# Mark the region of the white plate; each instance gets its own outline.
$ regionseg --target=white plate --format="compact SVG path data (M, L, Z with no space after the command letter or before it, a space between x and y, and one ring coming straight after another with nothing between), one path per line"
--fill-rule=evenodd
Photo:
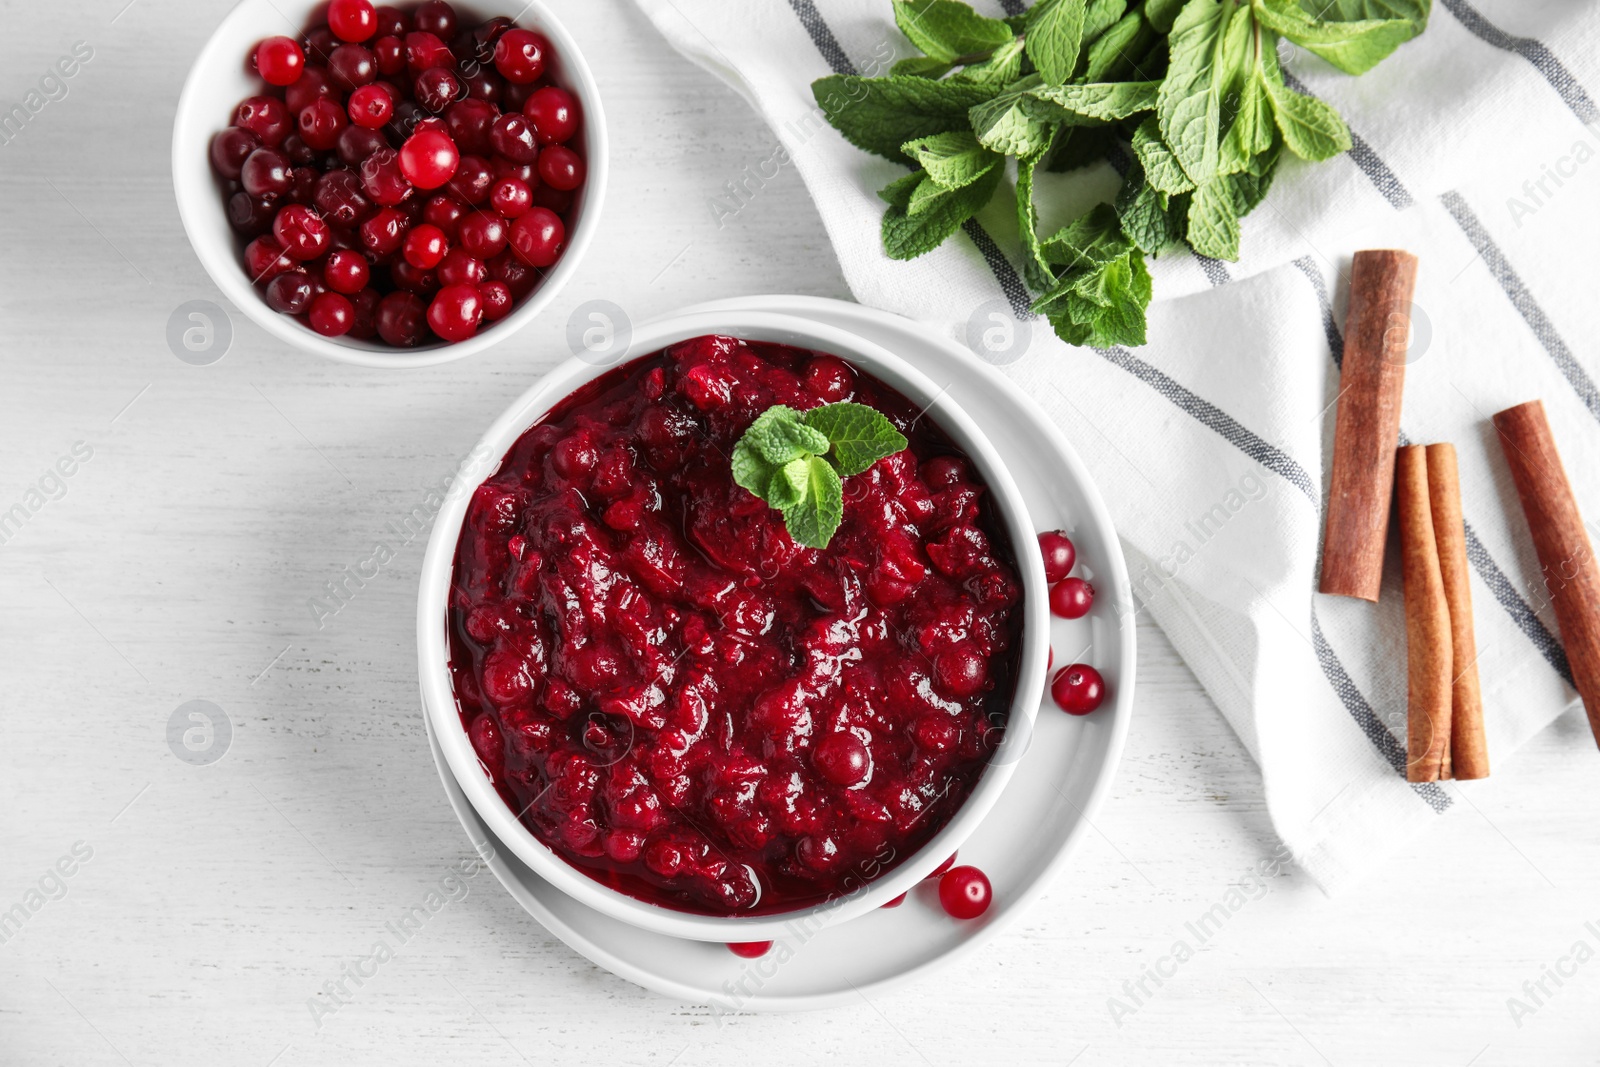
M685 311L760 310L796 315L849 330L899 353L936 381L979 423L1007 464L1039 529L1065 528L1078 548L1078 573L1094 582L1095 608L1081 620L1051 619L1056 665L1077 661L1093 664L1107 680L1108 702L1088 717L1067 716L1046 698L1033 737L1006 791L960 851L961 861L984 869L994 887L995 903L981 919L958 923L940 911L931 881L920 885L901 906L816 930L794 929L760 960L742 960L716 944L688 941L643 931L581 905L535 874L487 831L449 771L430 730L430 743L452 807L499 880L528 912L575 951L627 980L675 999L712 1004L719 1011L820 1009L902 982L975 949L1043 892L1085 833L1109 790L1131 719L1135 660L1134 606L1124 561L1105 506L1082 464L1050 419L1010 381L963 348L897 316L842 301L772 295L701 304Z

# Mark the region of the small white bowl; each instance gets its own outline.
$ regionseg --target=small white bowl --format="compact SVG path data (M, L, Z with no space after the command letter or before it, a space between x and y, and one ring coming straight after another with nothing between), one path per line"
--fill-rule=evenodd
M519 859L566 894L608 916L657 933L701 941L732 942L769 940L792 932L798 922L810 930L868 913L914 886L955 851L995 803L1026 749L1043 693L1049 648L1047 585L1033 527L1021 494L998 454L972 419L926 376L882 347L838 328L791 316L751 310L677 315L636 326L626 354L601 366L574 357L549 373L496 420L465 461L436 518L422 567L418 609L419 674L423 703L446 762L475 811ZM472 493L497 467L514 442L571 392L622 362L655 352L671 344L708 333L781 343L834 354L878 377L921 406L969 457L985 480L1015 551L1024 591L1020 668L1005 736L966 801L925 846L884 875L830 901L787 912L750 917L699 915L646 902L607 888L564 860L526 828L497 792L463 728L448 668L447 606L457 545Z
M347 363L384 368L422 367L462 359L508 338L546 308L576 270L596 231L607 186L609 154L606 123L597 84L576 42L541 0L516 0L500 9L483 3L454 3L464 22L521 11L516 24L543 33L554 45L551 79L576 95L582 110L581 147L588 177L574 202L575 212L563 255L535 289L504 318L464 341L452 344L441 342L401 350L378 341L319 335L293 317L273 312L253 284L243 264L243 243L228 223L225 187L210 167L209 150L212 136L229 125L236 103L263 90L264 82L248 68L249 55L261 40L276 35L300 36L315 17L325 17L326 3L313 0L241 0L214 32L195 61L178 102L172 145L173 182L183 225L205 269L234 305L268 332L301 349Z

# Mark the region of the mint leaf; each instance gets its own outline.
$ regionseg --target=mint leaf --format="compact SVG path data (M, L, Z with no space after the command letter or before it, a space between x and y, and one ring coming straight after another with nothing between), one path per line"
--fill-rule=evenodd
M885 251L892 259L911 259L933 250L987 203L992 196L1002 174L1002 168L996 167L989 170L971 184L955 190L938 189L937 194L916 200L917 212L908 211L919 186L905 193L903 205L891 203L883 218L881 234ZM928 183L926 176L918 173L919 182ZM889 186L898 192L902 188L898 182Z
M1033 177L1039 156L1019 158L1015 191L1019 233L1023 248L1023 277L1027 285L1035 291L1047 290L1054 282L1054 274L1043 258L1037 233L1037 213L1032 200Z
M1170 208L1171 200L1147 182L1142 169L1136 161L1129 173L1114 205L1122 231L1141 251L1151 255L1157 255L1180 239L1179 216Z
M1324 160L1348 151L1352 144L1348 128L1335 110L1320 100L1288 89L1283 83L1274 58L1269 67L1266 85L1276 122L1286 144L1295 155L1314 161Z
M906 75L872 79L850 75L831 75L812 83L814 97L830 123L851 143L866 151L900 162L910 162L900 147L907 141L940 133L970 129L968 113L972 107L994 96L994 89L970 83Z
M1112 205L1100 204L1041 242L1041 253L1047 262L1071 269L1100 266L1126 253L1130 244L1122 234L1116 213Z
M890 74L897 76L914 76L935 79L940 78L952 69L952 64L936 59L924 56L912 56L898 60L890 69Z
M1021 76L1024 52L1024 42L1019 37L997 48L988 60L967 66L952 78L953 81L976 84L998 92Z
M1233 261L1238 259L1240 233L1239 222L1232 193L1225 176L1218 176L1196 188L1189 206L1187 229L1187 242L1196 252L1214 259Z
M810 490L809 473L810 463L814 457L809 455L792 460L773 472L764 499L774 508L784 512L803 503Z
M772 479L778 468L764 458L752 442L742 439L736 443L731 459L732 473L735 483L762 499L766 500Z
M1061 85L1073 76L1082 43L1086 10L1085 0L1040 0L1028 24L1026 36L1026 52L1046 84Z
M1217 62L1227 43L1228 27L1237 10L1232 2L1219 3L1215 0L1188 0L1174 23L1170 37L1170 64L1159 91L1157 111L1162 136L1190 180L1198 185L1210 179L1217 171L1222 101L1229 75ZM1249 18L1247 11L1237 17Z
M1104 346L1120 344L1139 345L1145 342L1145 309L1151 296L1151 280L1140 251L1130 251L1091 270L1074 271L1064 275L1055 288L1034 304L1035 310L1045 314L1058 336L1069 344Z
M994 151L1017 157L1037 154L1049 143L1051 127L1035 115L1041 105L1029 96L1030 91L1041 83L1039 77L1034 75L1020 80L992 99L974 106L969 113L971 128L981 144Z
M1088 0L1084 17L1082 39L1086 43L1095 41L1109 28L1125 16L1129 10L1128 0Z
M971 132L962 131L940 134L907 142L901 149L922 165L931 181L946 189L956 189L970 184L1003 161L1003 157L983 147Z
M1144 52L1155 38L1155 33L1139 11L1135 10L1124 15L1093 41L1088 50L1084 77L1087 82L1122 80L1112 76L1129 72L1138 73L1130 56L1136 57Z
M1145 0L1144 7L1145 16L1157 33L1165 35L1173 30L1175 22L1188 0Z
M929 57L951 63L961 58L990 52L1011 40L1013 33L1003 21L982 16L967 5L956 0L894 0L893 9L896 23L909 40Z
M1105 162L1112 153L1120 148L1121 138L1115 126L1059 126L1052 145L1048 152L1048 170L1053 173L1062 173Z
M1158 121L1153 117L1145 120L1135 131L1132 142L1136 155L1144 170L1148 181L1159 191L1168 195L1175 195L1191 191L1194 185L1171 150L1161 138Z
M880 459L907 448L907 440L887 417L875 409L859 403L840 402L824 405L807 411L804 416L807 426L820 432L832 446L828 453L837 466L839 475L847 477L863 472Z
M1350 74L1365 73L1419 31L1416 25L1410 18L1367 18L1326 21L1307 13L1293 0L1256 0L1254 7L1256 18L1263 26L1284 36Z
M756 418L741 439L741 443L748 441L768 464L780 466L807 454L819 454L827 450L828 442L826 437L802 421L802 414L784 405L773 405Z
M843 494L840 476L833 466L820 457L812 456L806 461L804 496L800 503L783 510L786 528L795 542L812 548L825 549L843 518Z
M1253 68L1239 92L1238 109L1233 122L1222 142L1219 157L1219 170L1225 174L1236 174L1248 169L1251 160L1271 146L1274 132L1271 106L1264 81Z
M1047 112L1052 119L1070 125L1092 125L1110 123L1156 107L1161 82L1097 83L1039 87L1029 91L1028 95L1053 109Z
M1374 19L1400 19L1411 23L1416 33L1420 34L1426 27L1431 10L1432 0L1304 0L1305 6L1319 18L1331 21L1348 21Z

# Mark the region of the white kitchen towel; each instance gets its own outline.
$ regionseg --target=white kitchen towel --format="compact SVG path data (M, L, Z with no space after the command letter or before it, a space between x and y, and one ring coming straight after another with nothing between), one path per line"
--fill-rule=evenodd
M1287 73L1347 117L1355 147L1323 165L1286 164L1265 203L1243 222L1243 261L1229 265L1179 253L1157 261L1147 347L1099 350L1066 346L1030 313L1017 269L1014 211L1003 193L955 239L918 261L892 262L880 251L878 190L904 169L851 147L820 118L809 85L828 73L879 74L912 49L894 27L886 0L636 0L674 47L736 88L769 122L782 151L760 157L793 164L811 191L855 297L963 339L1010 374L1056 418L1093 472L1119 528L1139 604L1164 629L1261 767L1269 812L1300 866L1330 893L1359 876L1466 798L1471 785L1405 783L1405 630L1393 542L1381 603L1377 606L1315 593L1350 255L1361 247L1405 247L1421 258L1401 429L1412 442L1453 441L1459 450L1490 753L1495 765L1577 700L1527 530L1488 415L1527 398L1543 397L1580 503L1591 518L1600 518L1600 309L1593 263L1600 246L1600 6L1554 0L1439 0L1428 30L1362 78L1347 77L1309 54L1285 49ZM1043 234L1116 190L1118 175L1109 167L1039 180ZM775 175L759 166L708 198L707 212L724 219ZM978 1L991 14L1020 12L1022 0ZM993 328L1012 330L1010 346L977 340Z

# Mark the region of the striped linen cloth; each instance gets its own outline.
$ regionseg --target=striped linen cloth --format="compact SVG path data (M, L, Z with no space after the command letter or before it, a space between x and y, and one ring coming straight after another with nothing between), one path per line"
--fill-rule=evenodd
M724 0L636 0L674 47L739 90L771 125L781 164L793 163L813 195L855 297L966 340L999 322L1015 331L998 363L1055 417L1095 475L1120 532L1139 605L1162 627L1260 766L1273 823L1303 869L1331 894L1465 800L1472 786L1404 782L1406 670L1397 552L1390 548L1382 602L1373 605L1316 594L1350 255L1362 247L1401 247L1421 257L1402 425L1411 442L1453 441L1459 452L1490 755L1496 764L1577 701L1527 530L1488 415L1517 402L1543 397L1582 507L1600 520L1600 306L1591 265L1600 231L1600 6L1551 0L1438 0L1429 29L1367 75L1351 79L1306 53L1285 52L1287 74L1343 113L1355 137L1349 154L1316 166L1287 162L1265 203L1243 222L1243 261L1227 264L1176 253L1156 261L1148 346L1102 350L1065 346L1030 312L1015 265L1016 228L1009 197L1000 196L950 243L911 263L889 261L879 248L880 188L904 169L854 149L820 120L808 86L830 72L878 74L911 49L891 23L887 0L753 0L732 14ZM1119 178L1110 163L1035 191L1050 232L1047 202L1079 211L1114 192ZM773 176L772 167L708 198L713 215ZM1021 11L1021 0L978 0L990 14Z

